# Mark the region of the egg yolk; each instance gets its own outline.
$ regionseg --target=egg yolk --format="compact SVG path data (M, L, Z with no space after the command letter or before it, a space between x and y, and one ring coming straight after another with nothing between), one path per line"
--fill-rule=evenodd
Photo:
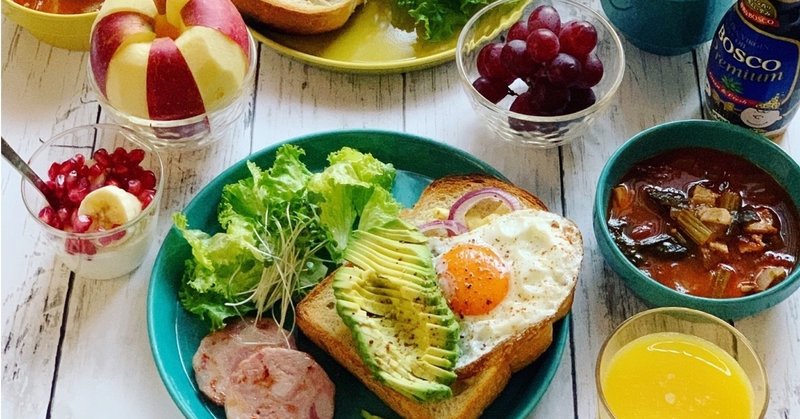
M503 260L490 248L473 244L458 244L443 254L440 272L443 290L448 299L451 309L459 315L478 315L488 313L502 301L508 292L511 275Z

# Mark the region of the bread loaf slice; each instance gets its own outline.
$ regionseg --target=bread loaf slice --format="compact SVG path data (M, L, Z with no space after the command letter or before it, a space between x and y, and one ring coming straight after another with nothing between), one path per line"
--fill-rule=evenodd
M362 4L364 0L232 0L236 7L247 19L256 21L283 32L295 34L316 34L331 31L342 27L350 17L358 5Z
M453 387L454 397L445 400L423 403L408 398L381 383L375 378L359 356L350 331L337 313L331 275L302 300L296 311L296 322L305 335L331 355L395 411L404 417L445 419L450 418L477 418L502 391L513 373L528 365L541 355L552 343L554 322L562 318L569 312L574 294L574 280L566 299L560 303L558 311L546 319L506 338L490 352L457 371L458 378ZM547 210L542 201L528 192L507 182L485 175L449 176L435 181L426 188L413 208L404 211L401 216L411 223L418 225L440 217L441 208L448 208L462 196L470 191L490 187L498 188L515 196L526 209ZM579 249L582 258L582 240L579 230L570 221L568 230L570 242ZM487 206L486 211L493 210Z

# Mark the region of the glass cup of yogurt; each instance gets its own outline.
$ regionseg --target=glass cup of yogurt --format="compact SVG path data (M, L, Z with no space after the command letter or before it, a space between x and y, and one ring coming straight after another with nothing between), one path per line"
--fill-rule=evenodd
M163 164L158 152L153 146L141 140L132 129L110 124L98 124L75 127L56 135L35 151L28 163L37 174L47 182L51 203L29 182L23 179L21 187L24 205L33 218L42 228L42 241L48 245L66 266L80 276L92 279L111 279L130 273L142 263L154 238L163 186Z
M768 401L768 386L766 373L757 354L746 337L725 321L704 312L680 307L664 307L644 311L623 322L608 338L601 349L595 371L598 394L598 417L616 419L637 418L656 413L664 417L678 418L701 417L716 417L753 419L765 417Z

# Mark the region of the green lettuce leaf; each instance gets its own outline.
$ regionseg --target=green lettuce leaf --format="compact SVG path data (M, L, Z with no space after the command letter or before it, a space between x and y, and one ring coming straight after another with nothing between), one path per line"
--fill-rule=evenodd
M246 163L251 176L223 187L217 220L224 231L212 236L202 231L190 229L184 214L175 214L173 218L176 227L191 247L192 258L187 261L179 297L183 306L189 311L208 321L213 330L222 327L226 318L258 309L256 302L248 297L259 284L266 267L275 263L276 253L287 245L286 232L299 225L304 227L289 239L292 250L316 249L327 241L327 234L319 224L318 209L308 198L307 184L312 174L300 160L305 151L293 145L287 145L278 149L273 166L264 171L251 161ZM328 270L320 257L310 257L303 266L297 267L298 284L295 295L300 296L323 278Z
M365 205L362 211L358 226L358 230L368 230L374 227L379 227L384 226L398 219L400 211L402 207L393 197L390 192L382 188L375 188L370 198Z
M408 11L409 15L415 19L417 26L421 28L424 39L431 41L443 41L449 39L462 28L469 18L485 5L489 4L491 0L397 0L397 5Z
M323 226L329 231L332 240L329 246L329 250L334 261L340 261L349 236L358 218L376 190L390 190L397 172L392 165L380 162L370 154L365 154L351 148L346 147L328 156L329 165L323 172L313 175L309 181L308 186L320 208L320 219ZM393 201L390 193L382 195Z

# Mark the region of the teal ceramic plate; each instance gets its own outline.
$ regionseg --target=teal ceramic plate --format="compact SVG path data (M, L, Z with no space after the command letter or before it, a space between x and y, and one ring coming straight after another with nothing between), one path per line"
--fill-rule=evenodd
M178 304L177 296L185 259L190 255L190 248L175 229L171 229L164 240L153 269L147 299L148 332L154 360L164 384L180 410L189 418L224 418L224 410L207 400L198 390L194 380L191 360L201 340L208 332L207 327ZM433 179L447 175L482 172L502 177L495 169L466 153L434 141L406 134L380 131L339 131L312 135L288 141L306 150L304 161L311 170L322 170L326 165L326 155L346 145L370 153L382 161L391 163L399 170L392 194L407 207L414 203L425 186ZM568 339L568 319L555 323L553 344L538 360L512 377L510 383L483 415L488 418L524 418L537 404L554 376ZM385 418L392 418L397 416L356 379L330 357L300 335L297 342L301 349L311 354L324 369L336 385L336 418L360 418L362 409ZM194 198L184 210L191 226L211 232L220 229L216 219L216 210L223 186L248 175L244 159L218 176ZM272 165L278 144L251 155L247 158L263 167Z

